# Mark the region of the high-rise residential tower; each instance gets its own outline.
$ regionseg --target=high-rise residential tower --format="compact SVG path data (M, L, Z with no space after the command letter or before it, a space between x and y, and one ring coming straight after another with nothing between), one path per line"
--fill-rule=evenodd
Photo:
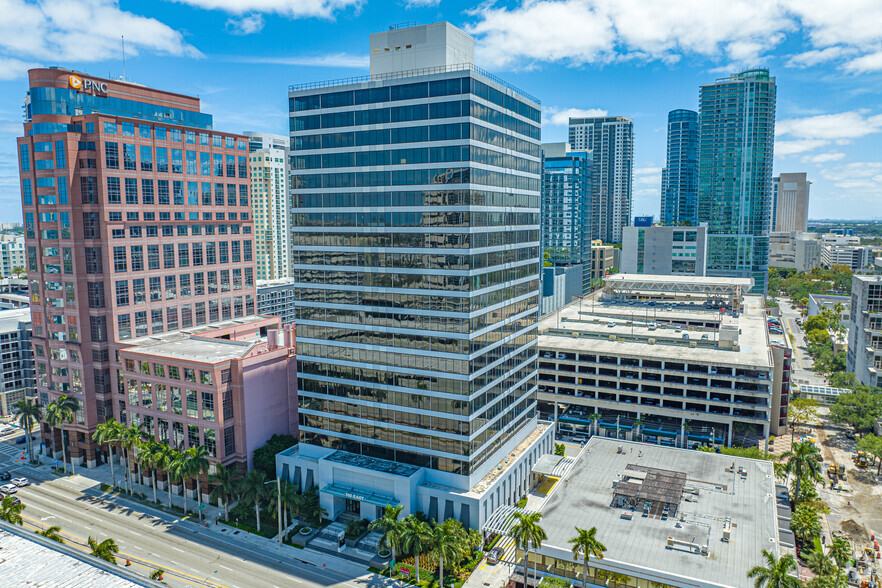
M755 283L752 293L766 293L770 243L769 237L772 197L772 181L776 96L775 78L770 77L768 69L754 69L743 71L701 86L699 96L699 188L698 221L708 223L708 276L752 277Z
M773 194L772 221L770 225L771 232L807 232L810 183L805 172L800 173L783 173L773 178Z
M666 165L662 173L661 200L661 222L667 225L678 225L688 223L697 226L698 174L698 112L679 109L668 112Z
M44 425L44 443L60 454L60 442L70 444L65 454L78 463L102 463L108 455L91 437L97 425L111 417L125 423L140 423L155 437L181 447L212 443L213 456L244 461L244 423L248 407L264 404L256 397L245 403L243 378L259 378L268 371L236 371L227 382L216 380L224 368L216 362L254 356L261 344L252 337L267 333L271 320L249 330L241 323L255 312L255 285L247 137L212 130L212 115L202 112L197 98L55 68L30 70L24 134L17 140L30 288L37 389L42 404L71 394L80 406L62 441L59 430ZM145 351L163 349L163 358L124 366L119 355L133 346ZM218 343L188 341L194 330L217 333ZM205 378L185 361L201 357ZM273 389L285 396L288 388L276 380ZM238 334L250 338L250 343L230 343ZM179 380L171 389L165 379ZM287 353L276 352L287 363Z
M290 196L288 192L289 151L284 143L273 141L271 137L263 137L253 134L249 134L250 151L249 158L252 197L251 202L254 224L254 231L256 271L258 280L275 280L291 277L291 227Z
M372 519L387 504L405 503L407 513L421 510L436 519L454 517L475 528L497 507L528 487L530 461L551 446L550 429L538 424L535 410L541 161L539 101L472 65L473 39L447 22L375 33L370 39L371 77L290 87L294 244L300 390L300 445L279 457L280 474L302 485L317 484L332 519L345 510Z
M569 142L573 151L590 151L592 162L592 185L591 206L592 228L590 238L610 243L620 243L622 239L622 227L629 225L632 207L632 185L634 142L633 119L621 117L597 117L593 118L569 118Z
M543 144L544 162L541 207L543 260L559 266L583 264L587 270L591 262L591 157L588 151L573 152L566 143ZM583 273L584 291L590 289L590 272Z

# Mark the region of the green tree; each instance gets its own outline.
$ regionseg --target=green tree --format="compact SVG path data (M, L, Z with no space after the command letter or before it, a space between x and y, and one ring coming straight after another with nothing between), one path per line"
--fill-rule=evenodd
M96 442L103 445L107 445L108 453L108 460L110 464L112 480L114 489L117 487L112 450L112 446L120 442L122 438L122 425L112 417L97 425L92 437Z
M830 386L841 388L854 388L857 382L856 374L842 371L836 371L828 378Z
M595 526L588 530L576 527L577 535L567 542L573 544L572 550L574 558L577 561L581 557L583 561L583 588L587 588L587 581L588 563L590 558L603 559L606 548L596 537L597 530Z
M256 470L250 470L240 481L238 487L240 498L243 502L255 504L254 505L258 534L260 531L260 504L267 496L268 491L265 485L266 477L262 471Z
M154 503L158 503L156 477L157 462L161 459L161 454L163 450L160 444L151 439L140 446L139 451L140 462L142 467L150 469L151 475L151 485Z
M225 520L229 521L229 506L230 500L235 492L236 483L239 477L240 473L238 469L235 465L228 468L217 462L214 467L214 471L208 475L208 482L213 485L209 499L218 502L223 502L225 514Z
M66 448L64 424L66 422L73 423L76 412L79 408L79 404L76 398L66 395L62 395L56 400L50 403L46 409L46 420L50 427L60 426L61 432L62 455L65 473L67 473L67 465ZM75 468L73 458L71 456L71 470L75 475Z
M831 342L830 334L825 330L819 329L815 329L807 332L807 337L810 345L816 346L820 345L824 345Z
M867 434L858 440L857 447L859 450L864 451L873 456L874 462L879 459L879 465L877 470L877 474L882 473L882 437L879 437L873 434Z
M791 450L781 455L781 459L785 464L786 471L796 477L796 489L794 499L796 503L800 498L800 488L804 477L814 481L821 480L822 478L820 465L816 458L819 453L817 447L809 441L793 444Z
M443 588L444 568L445 561L454 564L459 563L466 552L468 544L468 536L459 520L448 519L441 523L435 525L431 533L430 545L433 554L439 564L439 587Z
M794 511L790 522L790 526L794 533L801 543L809 542L812 538L820 535L822 528L818 511L812 505L803 503L797 505Z
M297 491L297 487L293 484L285 480L281 480L277 488L272 488L272 498L270 504L271 509L276 508L276 501L281 501L281 510L283 514L283 520L282 529L288 529L288 515L292 506L296 504L298 509L301 500L301 496Z
M832 423L851 426L855 432L861 434L865 431L871 429L875 423L882 415L882 395L875 392L872 388L862 385L857 385L853 393L842 394L838 396L835 402L830 408L830 419Z
M196 483L197 505L200 521L203 520L202 510L198 506L202 504L201 483L201 476L207 472L210 466L207 456L209 455L207 447L201 446L190 447L185 453L187 475L195 477Z
M35 460L33 453L31 433L34 424L38 424L42 421L43 413L41 405L37 401L31 402L26 400L17 402L14 406L18 412L16 420L20 426L24 429L28 456L30 462Z
M820 576L832 575L837 570L829 555L821 550L812 550L806 558L806 563L811 570L816 574Z
M392 560L397 560L397 550L402 546L403 538L404 522L399 518L404 505L391 506L387 505L383 511L383 515L369 524L369 530L381 532L382 534L378 547L390 549L392 553Z
M791 442L792 444L795 429L798 424L809 424L817 422L818 418L818 404L814 399L799 398L791 400L787 411L791 422Z
M301 511L308 521L312 524L320 524L322 520L328 513L321 505L317 486L313 486L303 493L303 502L301 506Z
M119 552L119 548L114 539L109 538L99 543L95 538L88 536L88 545L91 551L91 555L98 557L111 563L116 564L116 559L115 554Z
M803 325L803 329L806 333L816 330L826 331L829 325L828 321L826 317L821 315L815 315L806 320Z
M174 465L177 461L179 452L166 443L162 443L155 449L154 456L154 461L157 467L165 473L167 494L168 494L168 508L172 509L172 476Z
M130 492L134 493L134 486L132 482L132 475L136 476L139 494L143 493L141 470L138 458L138 449L144 442L148 440L148 436L141 424L132 423L127 427L123 428L121 432L121 442L122 446L125 451L126 467L126 472L130 486Z
M14 498L9 495L5 495L0 502L0 520L13 524L23 525L23 518L21 514L25 508L25 506L21 501L16 502Z
M841 571L848 563L852 556L852 551L851 544L846 540L840 537L834 537L828 551L829 556L836 562L836 583L835 588L838 588L841 575Z
M186 485L186 479L190 476L190 471L188 465L188 459L185 452L174 450L170 457L172 458L167 464L168 470L171 480L177 479L181 480L181 492L183 503L183 510L184 516L187 516L188 510L188 501Z
M777 560L774 554L764 549L762 554L767 566L755 566L748 571L747 576L749 578L754 579L755 588L801 588L801 583L798 578L791 575L797 571L797 566L795 558L791 555L786 555Z
M276 464L275 455L297 444L297 439L290 435L284 435L274 434L265 445L257 449L253 453L253 469L263 472L267 479L274 478L276 474Z
M538 549L547 537L545 530L539 525L542 515L539 511L527 514L520 512L515 512L514 514L516 521L509 530L510 535L516 546L524 551L524 578L525 584L528 580L528 550L530 545Z
M554 446L554 454L557 456L565 456L565 445L562 443L555 443Z
M408 515L404 520L404 524L402 532L402 549L414 555L417 585L420 583L420 573L419 558L431 544L432 540L432 534L429 525L425 522L418 520L414 515Z
M64 538L60 535L61 527L59 526L51 526L41 531L36 531L37 534L42 536L46 538L60 543L64 543Z

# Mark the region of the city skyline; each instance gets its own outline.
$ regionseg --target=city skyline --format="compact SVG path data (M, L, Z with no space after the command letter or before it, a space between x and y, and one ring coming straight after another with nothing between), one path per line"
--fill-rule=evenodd
M151 86L199 96L214 113L217 129L285 133L285 96L287 85L367 73L365 34L406 19L425 24L446 19L477 36L476 62L543 100L543 142L565 141L569 116L605 114L635 118L634 214L659 214L660 172L664 164L666 113L676 108L697 109L696 87L749 65L770 67L779 83L778 134L774 173L806 171L813 182L811 217L882 217L882 204L871 197L882 183L882 162L876 157L881 145L882 116L872 97L882 83L882 61L869 48L881 33L860 28L875 20L867 12L854 19L854 7L846 7L828 17L812 6L790 8L778 3L750 10L736 6L731 9L753 17L749 24L727 11L696 10L684 15L674 7L655 16L661 25L676 16L683 22L656 31L624 10L607 16L617 33L586 12L592 2L552 1L464 11L469 5L447 1L426 8L425 2L395 5L395 11L374 3L326 2L317 4L318 16L310 16L291 2L264 4L264 14L253 1L228 2L230 13L212 9L220 4L205 0L182 2L83 4L81 20L65 18L35 4L22 5L20 12L53 38L34 45L12 29L0 46L0 87L7 98L0 111L0 199L6 214L0 220L20 221L13 135L20 126L20 110L26 88L24 72L31 65L62 65L104 77L123 73L119 33L126 34L127 78ZM553 15L573 14L571 20L599 33L592 41L584 35L557 34L542 42L526 23L536 19L539 5ZM689 34L690 26L728 21L714 33ZM90 20L88 44L74 41L79 24ZM516 48L505 55L500 50L506 43Z

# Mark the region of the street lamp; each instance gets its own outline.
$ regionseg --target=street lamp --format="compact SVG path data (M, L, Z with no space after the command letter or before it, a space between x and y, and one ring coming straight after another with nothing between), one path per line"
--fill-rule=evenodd
M529 554L532 546L532 542L529 538L526 543L525 562L525 573L526 573L524 581L524 588L529 588L528 581L530 569L529 566Z
M278 526L279 531L278 534L278 541L280 548L282 543L282 520L281 501L280 478L277 476L275 480L277 487L277 504L278 512L277 516ZM265 485L273 483L273 480L271 480L263 483Z

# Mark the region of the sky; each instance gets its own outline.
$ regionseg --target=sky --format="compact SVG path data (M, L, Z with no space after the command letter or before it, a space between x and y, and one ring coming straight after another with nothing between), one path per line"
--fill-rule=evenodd
M290 84L337 79L368 74L368 35L405 22L424 24L447 20L476 37L476 63L542 100L542 142L566 141L568 117L598 114L631 117L635 121L634 214L658 215L660 177L665 158L667 112L679 108L698 109L698 86L748 67L769 67L778 87L775 172L806 172L812 184L809 218L882 219L882 19L882 0L489 0L483 3L445 0L57 0L0 0L0 221L22 221L14 138L20 135L28 68L56 65L103 77L120 77L152 87L201 97L203 111L214 115L214 128L228 132L257 131L287 134L287 89ZM125 71L122 58L121 36L125 37Z

